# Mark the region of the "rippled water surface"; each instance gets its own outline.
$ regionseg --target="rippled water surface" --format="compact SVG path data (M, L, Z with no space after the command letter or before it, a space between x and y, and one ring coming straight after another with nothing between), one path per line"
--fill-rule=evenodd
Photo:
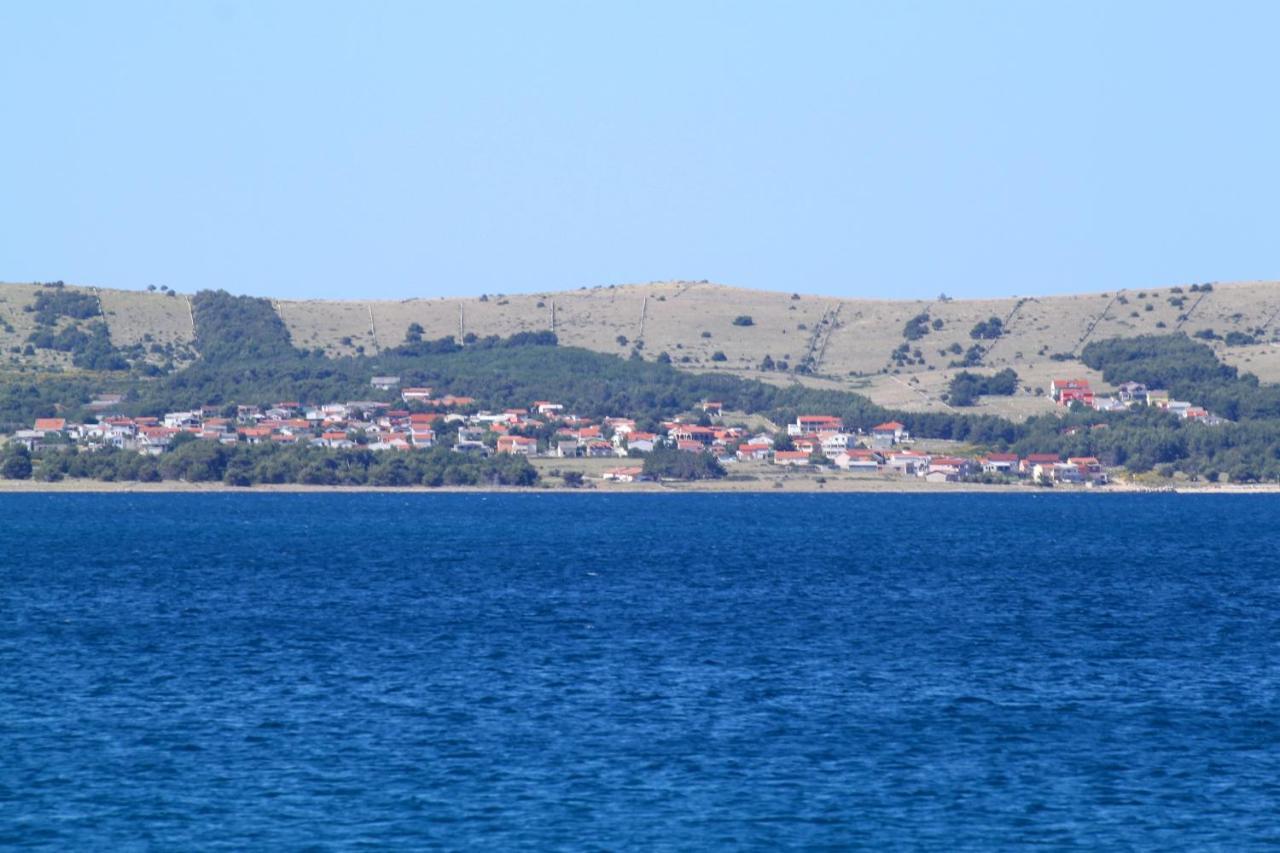
M1256 849L1280 843L1280 498L1231 496L1015 495L231 495L0 495L0 845L57 848L345 848L363 846L593 849L839 847L953 849L1020 847Z

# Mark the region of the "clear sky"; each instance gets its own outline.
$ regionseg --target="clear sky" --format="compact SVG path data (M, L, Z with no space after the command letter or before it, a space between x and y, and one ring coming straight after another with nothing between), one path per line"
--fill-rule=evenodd
M636 3L126 2L25 2L0 5L0 193L0 280L49 280L138 288L150 283L287 297L403 297L532 291L672 278L703 279L752 287L871 297L994 296L1280 277L1280 72L1275 61L1280 4L1100 2Z

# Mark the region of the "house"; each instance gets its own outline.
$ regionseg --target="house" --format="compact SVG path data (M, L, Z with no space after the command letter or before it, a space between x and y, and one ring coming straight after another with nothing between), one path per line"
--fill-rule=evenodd
M1020 461L1019 466L1019 473L1025 476L1028 475L1034 476L1036 466L1052 466L1062 461L1059 455L1055 453L1032 453Z
M860 472L875 472L879 471L884 462L883 458L873 450L863 449L849 449L840 452L834 456L833 461L836 466L844 470Z
M581 455L579 442L575 439L559 439L554 444L552 455L561 458L573 458Z
M669 431L669 435L677 441L694 441L705 446L712 444L715 438L715 432L712 428L693 425L681 424L675 426Z
M652 452L657 442L657 438L656 434L645 432L633 431L624 435L625 448L628 452L632 450L643 453L647 453ZM615 440L619 439L615 433Z
M424 448L429 448L434 446L436 438L434 430L428 427L422 427L415 425L410 428L409 439L413 447Z
M33 431L41 433L42 436L50 434L63 433L67 428L67 424L65 419L61 418L37 418L34 423Z
M723 408L723 403L719 401L703 401L700 408L709 416L714 418L722 416Z
M1099 460L1094 457L1072 457L1067 459L1067 463L1076 466L1082 478L1087 481L1103 483L1107 482L1107 477Z
M1142 383L1130 381L1121 384L1117 390L1117 396L1120 401L1128 405L1145 402L1148 390L1146 385Z
M848 448L855 443L853 437L843 432L824 432L819 434L819 439L822 452L829 457L833 457Z
M1017 454L1009 453L990 453L980 459L983 473L1000 474L1016 473L1017 468L1020 460Z
M609 417L604 420L605 425L611 429L615 439L621 436L625 436L637 430L637 426L634 419Z
M676 449L681 451L690 452L702 452L707 449L707 445L699 441L684 439L676 439Z
M123 400L123 395L119 394L99 394L88 404L88 408L94 411L101 411L118 407Z
M1069 406L1073 403L1078 402L1085 406L1090 407L1094 406L1094 394L1092 390L1086 387L1082 389L1070 388L1061 390L1058 397L1058 404L1064 406Z
M456 452L480 456L488 456L491 452L489 447L482 441L458 438L452 449Z
M807 466L811 464L810 459L810 454L802 451L777 451L774 455L773 463L777 465L790 466Z
M1146 402L1148 406L1162 407L1168 403L1170 399L1170 393L1166 390L1148 389L1146 396Z
M886 458L885 465L895 473L906 476L911 475L922 474L926 472L931 458L928 454L910 450L891 452Z
M1093 394L1088 379L1054 379L1051 383L1049 396L1060 405L1066 406L1077 400L1087 405L1091 405Z
M798 437L793 440L793 450L811 454L821 451L821 441L815 437Z
M400 376L373 376L370 383L372 387L382 390L389 390L400 385Z
M738 459L743 461L750 460L762 461L768 459L772 449L771 445L748 443L739 445L736 455Z
M320 441L323 446L331 448L349 448L355 445L345 431L340 431L334 430L325 432L320 436Z
M1052 466L1048 472L1050 478L1049 482L1069 484L1079 484L1084 482L1085 478L1083 473L1077 465L1067 462L1061 462Z
M238 436L246 442L250 444L256 444L261 443L270 439L273 431L270 427L260 426L242 427L236 431ZM346 433L337 433L344 439L346 438Z
M611 469L604 472L601 476L601 480L625 483L635 482L650 479L643 474L643 468L638 466L630 466Z
M515 455L531 456L537 453L537 439L514 435L500 436L497 441L497 452Z
M895 421L891 421L873 426L870 431L874 442L881 445L886 444L891 445L900 443L909 439L909 433L903 424Z
M431 387L408 387L401 390L401 397L403 401L407 403L415 401L426 403L430 401L433 391Z
M794 436L814 434L829 431L843 431L843 420L838 417L813 415L798 416L796 422L787 426L788 435Z
M25 447L30 451L35 451L41 449L43 440L47 434L44 431L34 430L17 430L10 439L13 443L21 445Z
M151 454L158 454L167 449L174 435L178 434L181 430L157 426L139 427L137 445L140 452Z
M167 427L178 429L201 426L202 420L202 414L198 411L167 412L163 418L163 425Z
M931 458L925 475L943 474L946 480L957 480L964 477L971 476L977 471L977 465L971 460L959 457L950 457L940 456Z
M1103 412L1112 411L1123 411L1128 409L1128 405L1117 397L1107 396L1105 397L1095 397L1092 403L1092 407L1097 411Z

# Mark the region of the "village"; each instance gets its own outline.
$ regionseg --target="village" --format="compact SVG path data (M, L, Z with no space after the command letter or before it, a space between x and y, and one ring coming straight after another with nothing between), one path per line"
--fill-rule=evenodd
M1141 382L1127 382L1120 384L1113 395L1096 394L1086 379L1054 379L1051 384L1049 395L1059 406L1068 407L1075 403L1099 412L1122 411L1142 405L1163 410L1182 419L1217 426L1227 421L1223 418L1191 402L1172 399L1168 391L1149 388Z
M632 483L655 479L644 471L643 458L657 449L710 454L727 469L766 466L803 473L836 471L939 483L977 480L1094 486L1108 483L1108 473L1095 457L1061 458L1057 453L961 453L939 441L916 442L904 424L893 420L864 430L847 428L840 417L824 414L802 415L778 431L726 424L722 403L706 400L695 417L671 419L645 431L629 417L584 418L569 412L558 402L543 400L497 412L478 410L475 398L448 394L436 396L430 387L399 388L400 405L372 400L307 405L291 400L265 407L241 405L209 406L152 417L118 415L121 397L103 394L88 406L99 415L90 423L73 423L61 418L41 418L9 439L33 451L70 445L90 452L111 447L155 456L189 440L253 444L302 445L325 448L403 451L443 446L466 455L514 454L532 459L628 461L614 466L598 463L590 467L594 477L605 482ZM1212 424L1222 421L1200 407L1170 399L1168 393L1133 383L1122 384L1115 397L1095 395L1086 379L1053 380L1050 395L1061 406L1077 404L1101 411L1140 405L1160 407L1180 417ZM374 377L372 385L382 391L397 390L398 377Z

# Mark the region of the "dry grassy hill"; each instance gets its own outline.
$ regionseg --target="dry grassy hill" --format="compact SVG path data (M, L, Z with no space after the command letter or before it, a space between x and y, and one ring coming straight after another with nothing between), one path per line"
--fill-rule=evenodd
M976 323L998 316L1006 333L990 345L979 371L1014 367L1030 392L982 402L987 411L1017 417L1049 408L1034 389L1046 387L1052 377L1091 375L1074 357L1088 340L1181 330L1248 331L1262 342L1236 348L1213 342L1223 359L1272 383L1280 379L1280 283L1215 284L1209 292L1171 287L1068 296L973 300L902 301L851 299L734 288L701 282L663 282L548 293L391 301L274 301L297 346L322 348L332 355L374 352L402 341L411 322L421 324L427 336L508 335L519 331L553 329L563 343L625 356L637 345L646 359L665 352L684 370L729 372L777 383L791 382L861 391L882 404L915 410L945 408L939 397L955 368L947 366L959 358L952 350L971 347L970 331ZM115 343L191 343L193 330L187 298L180 295L87 288L98 297ZM65 356L41 350L33 357L20 353L34 323L23 307L34 301L34 285L0 285L0 353L12 368L65 364ZM927 312L931 331L910 346L925 363L897 367L891 358L909 318ZM764 356L796 365L808 358L813 375L759 371ZM740 315L751 316L752 325L734 325Z

